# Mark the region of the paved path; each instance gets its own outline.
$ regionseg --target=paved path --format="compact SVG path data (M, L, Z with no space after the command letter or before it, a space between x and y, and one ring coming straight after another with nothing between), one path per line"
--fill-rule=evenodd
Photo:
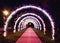
M28 28L22 35L16 42L17 43L42 43L42 41L41 41L33 30L32 28Z

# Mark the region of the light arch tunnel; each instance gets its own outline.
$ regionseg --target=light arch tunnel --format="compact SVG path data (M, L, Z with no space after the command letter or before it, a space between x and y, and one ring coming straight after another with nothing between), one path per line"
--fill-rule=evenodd
M14 26L14 31L13 32L16 32L16 26L20 18L20 19L23 18L23 17L28 16L25 18L24 19L28 18L28 17L30 17L30 19L32 19L36 21L35 23L33 21L30 21L30 22L33 22L37 26L35 23L38 23L41 31L42 28L41 27L41 24L40 21L42 22L43 25L43 29L44 29L44 35L46 30L45 28L45 24L42 18L38 16L37 14L34 14L34 13L26 13L26 14L23 14L24 16L19 17L16 21ZM38 20L38 19L40 19ZM37 20L37 21L36 21ZM40 21L39 21L40 20ZM27 21L28 22L28 21Z
M36 9L36 10L40 11L45 14L46 18L47 16L49 20L50 20L52 32L52 40L54 40L55 30L54 31L55 26L54 28L54 22L50 15L48 15L50 14L46 12L46 11L39 7L31 5L26 5L28 6L23 6L19 8L12 12L8 18L7 17L6 24L4 26L4 33L3 34L5 38L7 34L7 30L8 24L12 17L14 15L19 11L30 8L32 9Z
M37 29L41 30L42 29L41 24L36 18L31 16L26 16L28 17L23 18L18 25L18 31L22 30L21 29L21 24L23 29L27 27L25 26L30 22L34 24L33 28L34 27Z

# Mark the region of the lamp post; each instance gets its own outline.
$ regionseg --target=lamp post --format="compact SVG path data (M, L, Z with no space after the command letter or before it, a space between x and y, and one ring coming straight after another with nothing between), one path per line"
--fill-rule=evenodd
M4 26L7 18L7 17L9 14L10 13L8 9L7 11L6 9L2 11L3 15L4 22ZM5 33L4 35L3 33L4 37L6 37L6 32L5 30L4 32Z
M5 21L10 12L8 11L10 10L6 10L6 9L2 11L3 13L3 18Z

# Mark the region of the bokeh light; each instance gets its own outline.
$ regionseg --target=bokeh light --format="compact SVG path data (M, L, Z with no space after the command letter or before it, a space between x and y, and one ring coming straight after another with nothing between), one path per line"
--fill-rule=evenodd
M4 16L8 16L9 14L9 10L5 10L7 9L3 10L3 14Z

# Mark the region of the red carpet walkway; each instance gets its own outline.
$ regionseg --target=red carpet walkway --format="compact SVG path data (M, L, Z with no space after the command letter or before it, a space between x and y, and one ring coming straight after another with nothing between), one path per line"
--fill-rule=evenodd
M42 43L42 41L41 41L33 30L32 28L28 28L23 34L16 42L17 43Z

